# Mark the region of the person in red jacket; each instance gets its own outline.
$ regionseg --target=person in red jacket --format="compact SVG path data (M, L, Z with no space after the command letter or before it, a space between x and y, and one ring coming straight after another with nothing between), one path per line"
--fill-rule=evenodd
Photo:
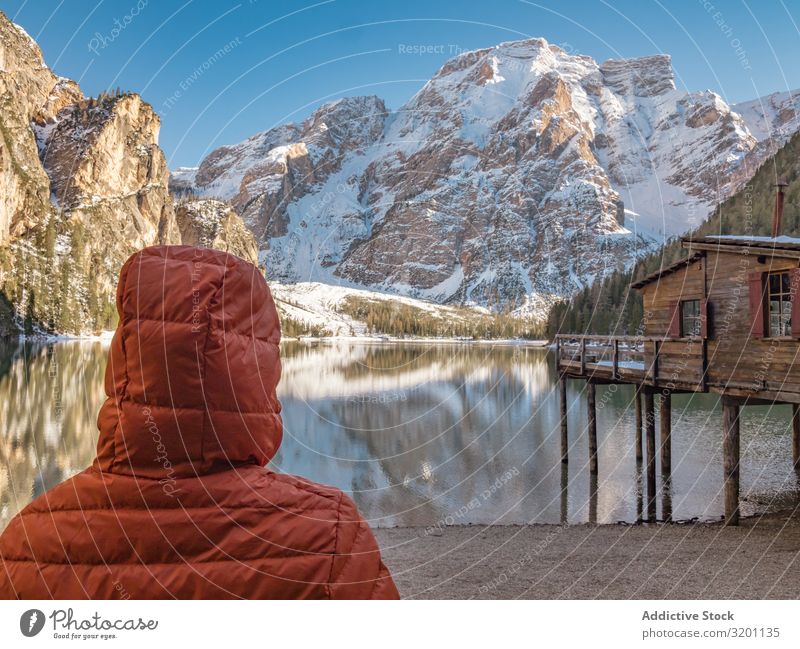
M371 531L351 500L339 490L264 468L281 444L282 423L276 389L280 374L278 315L267 284L257 268L232 255L208 249L180 246L150 247L133 255L122 268L117 293L119 323L111 344L105 378L107 398L99 413L97 456L90 467L34 500L12 520L0 538L0 598L282 598L393 599L399 596Z

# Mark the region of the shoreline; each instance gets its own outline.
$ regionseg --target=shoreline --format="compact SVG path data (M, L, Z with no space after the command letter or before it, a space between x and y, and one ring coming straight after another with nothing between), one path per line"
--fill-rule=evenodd
M373 344L470 344L515 346L524 346L542 348L549 347L552 342L544 340L510 339L481 339L416 337L402 338L386 336L327 336L321 337L302 336L281 338L281 342L295 341L300 342L359 342Z
M27 342L42 343L42 344L64 342L110 342L115 332L114 330L105 330L99 334L72 335L64 334L37 334L13 336L4 337L4 340L8 342L14 342L18 344L22 344Z
M796 509L742 518L738 527L725 526L723 522L691 522L628 524L603 524L463 525L438 528L410 527L380 528L374 530L384 558L404 598L483 599L655 599L800 598L800 512Z
M314 337L310 336L290 337L281 337L281 343L288 342L317 343L333 343L340 342L374 344L449 344L515 346L525 347L546 348L552 346L552 341L543 340L511 339L481 339L416 337L402 338L386 336L330 336ZM103 332L97 335L69 335L53 334L12 336L5 339L9 342L15 342L19 344L27 342L51 343L68 342L109 342L114 334L113 330Z

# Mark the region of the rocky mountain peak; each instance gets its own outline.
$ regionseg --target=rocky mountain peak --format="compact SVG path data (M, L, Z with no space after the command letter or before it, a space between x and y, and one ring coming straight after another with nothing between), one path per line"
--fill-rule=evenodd
M600 71L602 75L604 84L616 94L640 97L653 97L676 89L673 70L670 56L665 54L659 54L632 59L620 60L609 59L600 65Z
M54 123L38 129L41 160L51 180L51 193L59 206L68 209L77 208L90 196L92 204L156 187L166 187L166 165L161 151L157 144L160 120L151 107L136 94L125 94L117 97L104 96L80 101L61 111Z
M598 277L627 264L665 238L698 224L718 201L738 186L746 174L738 170L763 154L745 122L714 92L687 93L676 89L670 57L662 54L601 63L534 38L463 53L444 64L408 102L389 116L378 98L349 98L323 105L302 123L282 125L236 145L219 148L202 162L191 189L202 196L228 199L254 233L272 276L286 282L312 280L385 290L442 302L471 303L542 314L555 296L566 296Z
M340 99L323 105L318 109L305 121L300 129L300 138L307 143L318 143L323 145L344 147L353 149L369 145L381 136L388 112L382 99L375 96L359 96Z
M76 82L55 75L45 64L43 55L38 45L22 27L11 21L0 11L0 69L4 71L3 85L0 90L8 101L13 101L18 109L24 110L24 118L41 123L53 118L60 108L82 98L82 94Z
M3 136L0 146L0 175L4 180L4 190L0 196L0 246L7 244L11 239L38 223L41 215L49 209L49 181L38 160L38 147L31 129L31 122L42 123L52 120L56 112L67 103L81 99L82 95L77 85L57 77L45 66L41 50L22 28L15 25L0 11L0 95Z

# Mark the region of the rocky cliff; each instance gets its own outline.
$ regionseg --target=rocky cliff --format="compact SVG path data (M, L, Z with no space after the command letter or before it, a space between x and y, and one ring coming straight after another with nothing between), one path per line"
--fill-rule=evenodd
M0 12L0 232L0 335L40 331L91 333L113 327L116 317L114 298L118 274L124 260L135 251L152 244L189 243L220 247L253 261L256 257L255 242L231 208L211 202L183 205L177 221L168 185L169 174L163 152L158 145L160 121L150 105L135 94L121 93L86 99L74 82L56 76L45 64L40 49L27 34Z
M212 199L183 200L176 205L176 218L182 244L213 248L229 252L253 264L258 265L258 248L254 236L244 225L241 219L227 203Z
M180 242L168 188L168 170L158 143L159 118L148 104L134 94L85 98L76 84L53 74L45 64L39 47L25 32L0 13L0 99L4 107L0 116L0 180L3 190L0 200L0 290L4 307L0 313L0 327L6 334L22 329L88 333L111 327L115 321L114 292L119 268L126 257L139 248L159 242Z
M0 181L2 189L0 193L0 245L4 245L31 227L39 224L50 207L49 179L38 159L38 150L32 127L53 120L59 109L83 98L76 84L56 76L45 66L38 46L22 29L11 23L0 12L0 100L2 107L0 114Z
M214 151L195 169L176 173L175 187L229 201L259 240L261 254L273 277L288 282L309 280L382 289L441 302L474 303L543 314L555 296L568 295L598 277L623 267L667 238L699 224L716 204L735 190L768 154L768 129L752 132L746 120L714 93L677 90L669 56L661 55L601 63L585 56L573 56L538 38L463 54L448 62L406 105L391 113L377 97L346 98L323 106L302 124L287 124ZM784 120L786 131L798 128L794 122Z

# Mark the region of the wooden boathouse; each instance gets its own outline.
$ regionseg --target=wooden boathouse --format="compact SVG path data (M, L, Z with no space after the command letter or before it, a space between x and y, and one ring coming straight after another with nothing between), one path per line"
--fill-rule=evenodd
M660 399L660 429L659 444L662 480L668 481L671 473L671 394L712 391L721 395L722 407L725 524L739 524L740 408L748 405L785 404L792 409L792 451L795 470L800 469L800 239L780 235L784 187L779 184L773 220L773 236L707 236L681 239L688 256L631 285L642 293L644 310L643 336L617 336L561 335L556 336L556 363L560 379L562 463L568 462L566 378L587 380L589 460L591 474L598 474L595 405L596 384L633 384L636 389L636 459L643 461L643 440L646 447L647 514L650 521L656 518L656 465L655 396Z

